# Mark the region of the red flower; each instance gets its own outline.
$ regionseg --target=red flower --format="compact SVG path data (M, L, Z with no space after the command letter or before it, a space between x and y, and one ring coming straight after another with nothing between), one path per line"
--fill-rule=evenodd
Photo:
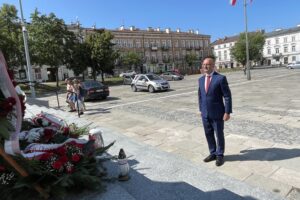
M45 153L41 155L39 159L40 160L45 161L49 159L53 154L51 153Z
M67 167L66 170L67 173L70 174L74 172L74 167Z
M77 162L79 162L81 158L79 154L73 154L71 160L72 158L72 161L76 163Z
M70 131L69 127L64 127L63 130L63 135L67 136L68 135Z
M14 97L9 97L5 100L10 104L8 105L12 105L12 106L16 104L16 101Z
M76 143L76 145L75 146L81 149L84 147L84 144Z
M2 165L0 165L0 173L5 171L5 167Z
M64 156L60 157L58 161L59 161L64 165L67 161L68 163L68 158L65 154Z
M53 168L58 170L61 169L61 168L63 164L58 160L59 161L55 161L52 165Z
M63 147L59 147L59 148L55 150L56 153L60 155L65 155L67 150L66 150L65 146L61 146Z
M54 135L54 131L51 129L44 129L44 137L46 141L49 141L53 136Z

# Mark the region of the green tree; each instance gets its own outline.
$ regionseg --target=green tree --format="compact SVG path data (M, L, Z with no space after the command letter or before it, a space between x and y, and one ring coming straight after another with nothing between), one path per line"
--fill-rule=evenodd
M72 48L72 49L70 57L69 56L70 60L67 63L67 68L72 69L75 75L83 74L83 79L85 79L84 75L84 71L88 68L87 67L91 66L91 58L90 53L88 47L86 43L82 43L78 42L73 45Z
M193 65L198 59L197 55L193 53L189 54L188 53L185 57L185 60L189 67L192 67Z
M261 60L262 56L262 52L265 41L265 39L263 33L259 32L251 32L253 33L248 33L249 49L249 60L252 61L257 62ZM240 63L244 66L246 65L246 44L245 33L241 33L239 38L235 45L231 48L231 55L236 61Z
M62 19L57 18L53 12L48 15L42 15L36 10L31 16L32 22L29 27L29 34L31 58L33 63L40 66L47 65L55 69L55 74L58 87L58 70L59 66L65 64L69 61L68 56L70 56L72 52L70 52L72 48L74 41L75 37L73 33L67 30L67 27Z
M104 78L103 73L112 73L114 67L115 61L118 57L118 53L113 49L114 44L110 41L113 39L113 35L109 31L101 30L95 30L94 32L88 35L87 34L86 41L87 47L90 54L91 62L92 74L95 81L97 76L100 72L103 82Z
M136 70L137 66L141 65L142 59L140 55L135 52L131 51L129 53L124 56L122 60L123 64L124 64L129 67L128 68L132 70Z
M4 55L6 59L7 63L10 68L17 67L21 66L25 64L25 60L24 47L22 35L22 29L17 16L17 10L14 5L3 4L1 8L0 9L0 48Z

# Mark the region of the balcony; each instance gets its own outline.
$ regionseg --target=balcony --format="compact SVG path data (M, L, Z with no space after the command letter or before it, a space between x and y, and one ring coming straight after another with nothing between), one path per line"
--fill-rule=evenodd
M190 46L188 46L187 45L186 50L191 51L193 48Z
M151 48L150 49L153 51L157 51L158 49L158 47L154 45L149 47Z
M171 48L167 46L166 46L162 46L161 49L163 51L167 51Z

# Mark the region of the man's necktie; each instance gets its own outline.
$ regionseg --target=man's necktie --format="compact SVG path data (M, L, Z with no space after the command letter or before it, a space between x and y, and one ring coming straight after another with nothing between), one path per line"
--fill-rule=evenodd
M205 90L207 94L208 90L211 80L211 76L209 75L207 76L206 77L206 85Z

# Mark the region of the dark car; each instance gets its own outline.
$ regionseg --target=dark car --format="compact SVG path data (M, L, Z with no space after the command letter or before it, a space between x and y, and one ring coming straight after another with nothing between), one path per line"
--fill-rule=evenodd
M81 83L83 89L84 97L85 100L98 99L106 99L109 94L109 90L108 86L105 85L97 81L91 80L87 80Z
M134 79L135 75L124 75L123 78L123 84L126 85L130 85L131 84L133 79Z

